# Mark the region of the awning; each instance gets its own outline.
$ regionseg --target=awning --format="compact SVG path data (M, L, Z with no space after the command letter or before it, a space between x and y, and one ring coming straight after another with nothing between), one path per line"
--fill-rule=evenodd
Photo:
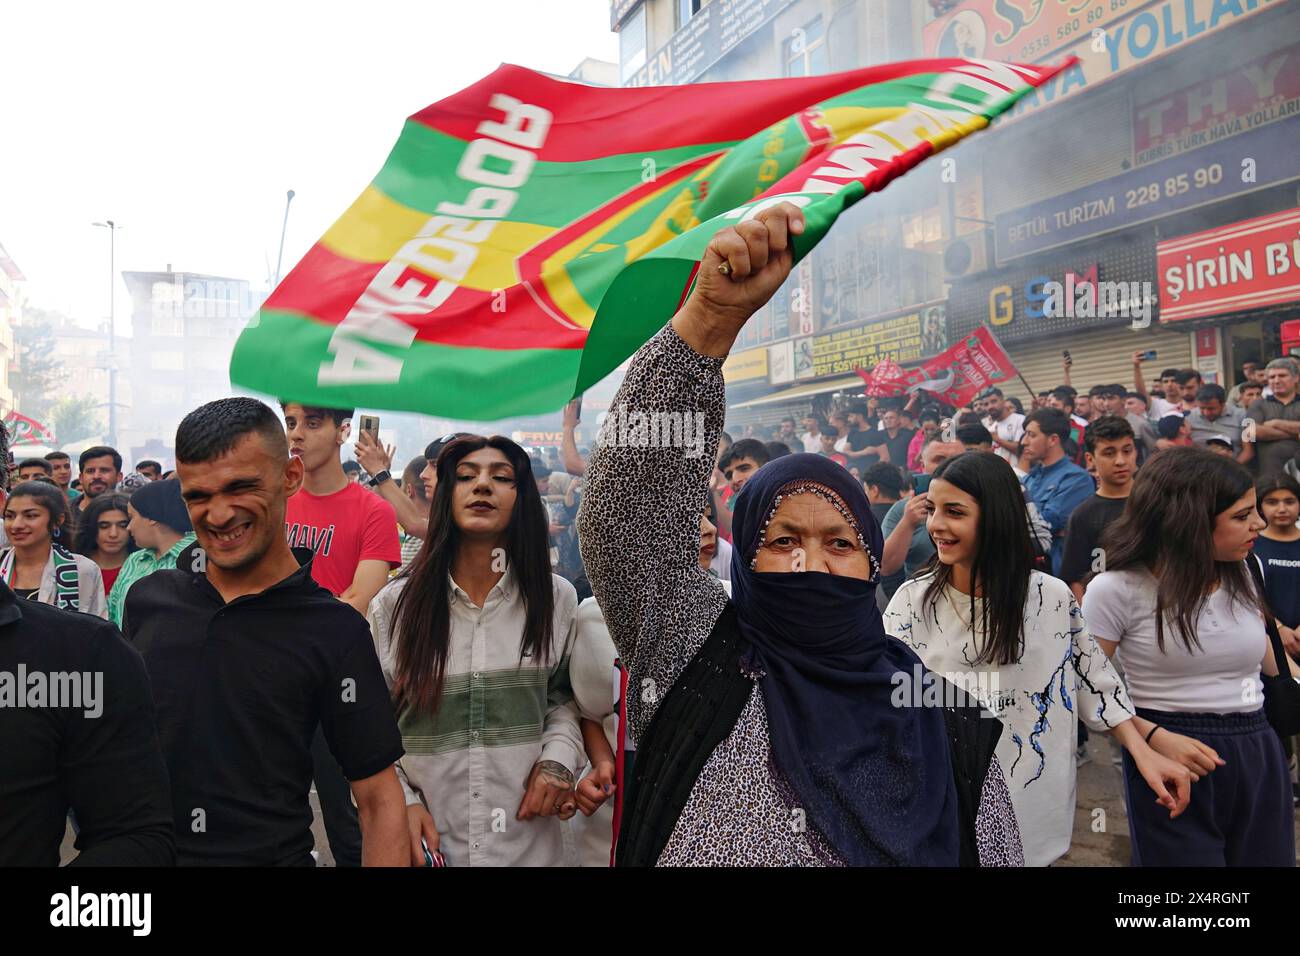
M839 391L855 387L860 390L865 388L864 380L857 374L850 376L792 388L729 406L734 409L738 409L796 401L820 394Z

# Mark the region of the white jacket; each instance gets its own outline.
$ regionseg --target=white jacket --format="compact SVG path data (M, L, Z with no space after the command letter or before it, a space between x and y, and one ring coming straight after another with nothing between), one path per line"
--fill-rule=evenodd
M92 559L83 555L72 553L78 572L78 610L108 620L108 609L101 570ZM56 594L54 550L52 547L42 575L37 598L41 603L57 606ZM4 560L11 549L7 548L0 552L0 561Z

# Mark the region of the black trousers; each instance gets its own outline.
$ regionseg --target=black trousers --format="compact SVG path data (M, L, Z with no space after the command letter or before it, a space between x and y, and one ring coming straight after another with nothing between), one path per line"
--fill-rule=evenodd
M1287 764L1281 742L1261 711L1242 714L1169 713L1138 708L1139 715L1173 732L1197 739L1214 749L1227 762L1193 784L1190 804L1181 816L1171 821L1167 810L1159 806L1128 753L1124 751L1124 783L1132 846L1132 863L1136 866L1296 866L1294 807Z
M360 867L362 859L362 841L356 809L352 801L350 786L337 762L330 751L319 725L312 740L313 776L331 852L338 867Z

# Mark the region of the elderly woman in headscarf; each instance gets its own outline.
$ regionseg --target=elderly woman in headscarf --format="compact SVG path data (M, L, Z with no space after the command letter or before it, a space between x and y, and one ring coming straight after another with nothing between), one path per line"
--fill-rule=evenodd
M803 232L803 214L784 202L713 236L699 268L694 289L675 317L637 352L611 407L629 416L618 428L607 427L586 473L587 495L578 521L584 564L629 678L626 708L638 755L619 824L616 860L621 865L1022 865L1023 852L1003 774L993 752L1002 725L970 698L925 670L912 650L885 633L873 593L880 577L881 533L862 489L838 464L816 455L790 455L762 467L738 495L733 520L732 599L698 562L698 515L714 462L698 448L715 449L726 413L722 363L743 324L789 276L792 238ZM670 413L695 423L703 412L704 438L675 449L638 440L636 420ZM925 699L950 706L923 706L921 685L948 691Z

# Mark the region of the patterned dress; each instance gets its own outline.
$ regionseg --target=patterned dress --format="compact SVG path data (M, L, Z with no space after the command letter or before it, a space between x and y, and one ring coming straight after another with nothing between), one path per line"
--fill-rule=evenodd
M585 476L586 494L578 520L583 559L596 597L621 658L630 673L628 710L632 736L639 740L667 692L711 632L728 599L722 585L698 564L699 523L726 411L721 359L698 355L668 325L637 352L614 401ZM732 732L709 757L658 862L662 865L842 865L842 861L796 808L791 788L774 764L761 688L757 682ZM980 862L984 866L1023 865L1023 855L1014 813L1000 766L995 757L986 778L976 821Z

